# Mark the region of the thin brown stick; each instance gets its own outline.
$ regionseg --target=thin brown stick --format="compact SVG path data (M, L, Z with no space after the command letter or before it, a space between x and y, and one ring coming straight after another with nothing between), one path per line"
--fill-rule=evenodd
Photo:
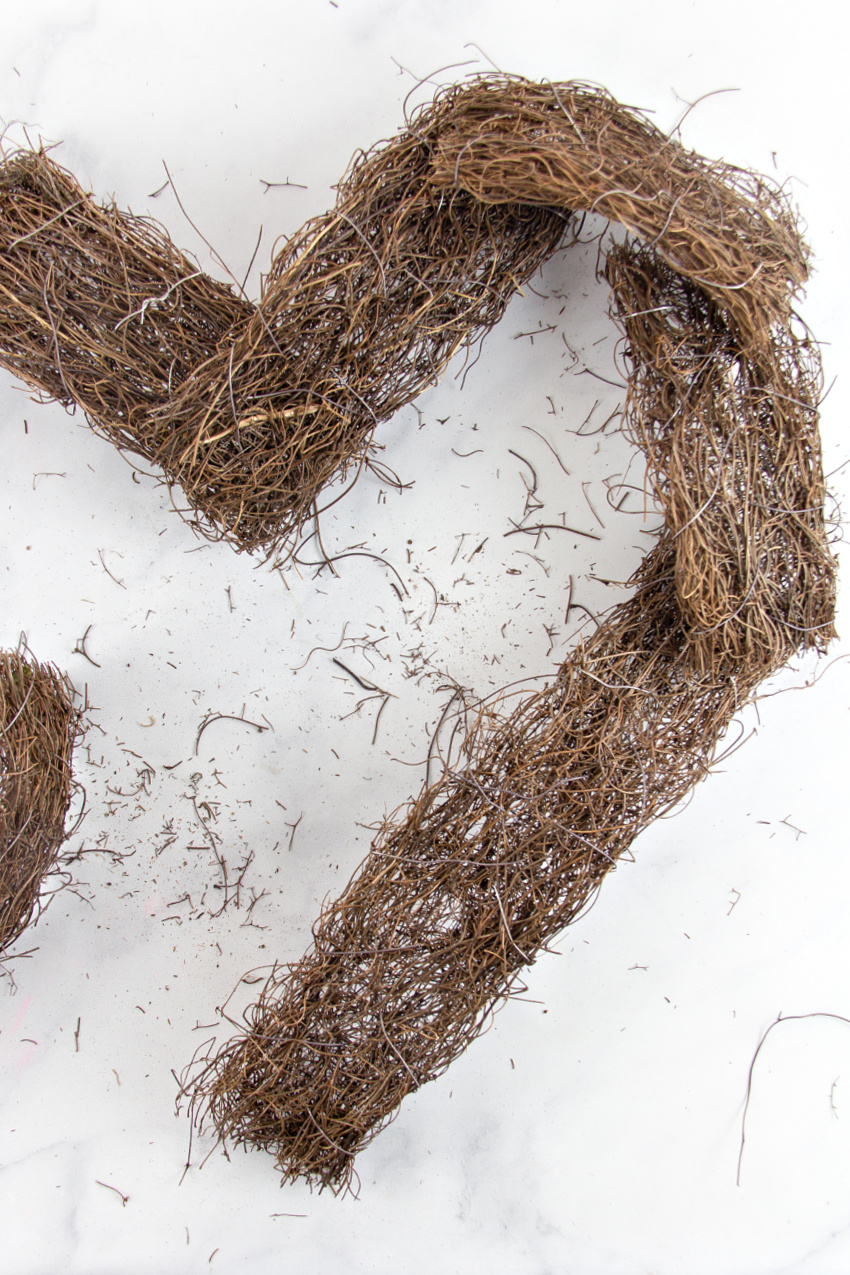
M784 1015L780 1013L764 1032L759 1040L749 1066L744 1106L742 1115L740 1144L737 1164L736 1185L740 1187L742 1163L746 1138L746 1122L751 1098L754 1072L756 1061L771 1032L782 1023L797 1021L814 1018L829 1018L850 1025L850 1018L835 1013L824 1011L814 1011L809 1013L794 1015Z

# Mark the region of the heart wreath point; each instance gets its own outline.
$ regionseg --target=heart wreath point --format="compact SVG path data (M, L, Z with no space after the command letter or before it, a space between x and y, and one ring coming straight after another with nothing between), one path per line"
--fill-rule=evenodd
M364 460L373 428L435 379L457 348L497 322L514 290L558 247L573 211L594 211L627 228L628 240L608 252L605 268L630 370L623 425L643 452L665 523L653 549L632 578L633 594L566 658L554 683L510 712L483 717L466 742L464 765L453 765L380 832L356 875L316 922L312 947L300 961L275 971L252 1009L247 1033L228 1044L187 1085L194 1119L211 1121L221 1140L271 1149L284 1176L340 1190L351 1184L355 1156L396 1113L405 1096L442 1072L476 1037L550 938L571 921L638 834L708 774L720 738L761 681L800 650L823 650L833 635L835 567L826 532L817 411L822 385L819 351L792 307L806 278L808 253L787 197L764 178L697 156L603 91L575 83L540 85L498 74L441 90L396 138L358 157L340 185L335 209L307 224L275 260L256 309L204 276L148 225L96 207L45 155L12 157L0 177L0 360L39 389L83 408L94 428L162 467L168 482L183 487L200 528L243 549L275 553L303 523L327 479Z

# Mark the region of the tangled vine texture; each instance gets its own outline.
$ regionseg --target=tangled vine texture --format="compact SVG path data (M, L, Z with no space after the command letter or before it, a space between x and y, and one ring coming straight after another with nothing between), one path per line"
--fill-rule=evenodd
M41 884L54 865L65 836L65 819L73 791L71 767L73 748L81 730L79 712L73 704L73 690L66 678L51 666L39 664L21 651L0 652L0 953L18 938L38 911Z
M822 384L819 350L793 309L807 274L807 252L787 197L764 178L701 158L603 91L575 83L537 84L498 75L443 89L395 138L357 157L342 181L334 210L308 223L276 257L256 308L200 273L157 228L95 203L43 153L10 155L0 173L0 360L43 393L81 406L95 429L163 468L167 482L182 487L203 533L272 554L305 522L327 479L365 461L373 427L434 380L453 353L498 321L511 295L560 244L574 212L598 212L630 232L605 261L630 378L623 425L643 451L665 524L633 580L634 593L567 657L554 683L516 708L483 712L457 761L379 833L359 872L315 924L313 945L301 960L273 972L246 1026L186 1084L196 1119L211 1122L223 1141L272 1150L283 1176L345 1190L358 1152L396 1113L405 1096L442 1072L478 1035L542 949L571 920L642 829L682 799L707 772L732 718L763 680L800 650L823 650L833 635L834 567L826 530L817 416Z

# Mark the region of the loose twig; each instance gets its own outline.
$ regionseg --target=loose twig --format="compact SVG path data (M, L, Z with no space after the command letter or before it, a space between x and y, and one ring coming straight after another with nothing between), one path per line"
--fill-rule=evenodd
M130 1199L129 1195L125 1195L123 1192L111 1185L96 1179L96 1184L116 1193L121 1199L122 1203L122 1207L127 1207L126 1206Z
M210 713L203 720L198 730L195 743L194 754L198 756L198 750L200 741L203 734L208 727L215 722L221 720L231 720L241 722L250 726L262 733L271 727L265 726L248 719L242 715L234 715L215 713Z

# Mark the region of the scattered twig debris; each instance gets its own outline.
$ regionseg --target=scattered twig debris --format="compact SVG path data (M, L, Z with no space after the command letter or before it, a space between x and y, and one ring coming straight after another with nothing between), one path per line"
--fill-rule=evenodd
M235 715L216 713L209 713L204 718L198 730L195 743L194 754L198 756L198 749L201 737L208 726L219 720L231 720L245 723L262 733L269 729L269 726L265 726L248 719L244 715Z
M122 1207L127 1207L126 1206L130 1199L129 1195L126 1195L116 1187L96 1179L96 1184L116 1193L121 1199L122 1203Z
M123 581L118 579L109 569L106 565L103 556L103 550L98 550L98 556L101 562L101 564L106 574L120 587L126 589L126 586Z

